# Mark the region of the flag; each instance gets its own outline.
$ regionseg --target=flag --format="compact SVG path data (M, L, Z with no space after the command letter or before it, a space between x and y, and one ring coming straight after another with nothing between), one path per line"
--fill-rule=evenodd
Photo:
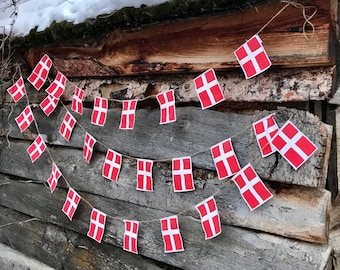
M164 251L165 253L176 252L184 251L183 243L179 228L178 219L178 217L174 215L174 216L167 217L162 219L160 219L161 224L161 228L164 245Z
M160 119L160 124L165 124L173 122L177 121L176 120L176 115L175 100L174 91L170 90L163 93L159 93L156 97L158 102L160 106L160 110L161 114Z
M48 116L54 111L57 106L59 100L50 95L48 95L39 105L43 112Z
M19 116L15 118L15 120L21 132L25 131L30 125L34 120L34 117L31 109L30 106L27 106L20 114Z
M189 155L188 157L174 158L172 160L172 174L174 190L176 192L183 192L196 190L195 189L193 181L192 168L191 158Z
M108 105L108 100L104 98L99 97L95 97L94 103L94 107L92 113L91 119L91 123L96 125L103 126L105 125L107 115Z
M276 150L272 145L271 143L272 139L279 129L274 119L274 114L272 114L268 116L254 123L253 122L253 127L254 131L257 141L259 147L263 158L268 156L275 152L276 152Z
M121 116L121 120L119 128L122 129L132 129L134 128L135 120L135 113L137 102L137 100L125 100L127 101L123 101L123 107Z
M67 112L60 127L59 132L65 139L65 140L69 141L74 127L76 123L76 119L73 117L71 113L67 111Z
M246 79L251 78L261 73L266 70L271 66L271 62L262 44L262 40L257 34L250 39L238 48L234 53L245 75Z
M44 152L46 148L46 144L45 144L43 139L40 134L32 144L28 147L27 152L29 155L31 159L32 163L34 163L41 155Z
M317 149L316 145L307 137L291 122L287 121L283 127L282 127L272 140L272 144L283 157L290 163L292 167L296 170L304 163L314 154Z
M91 213L91 217L89 229L87 236L95 240L100 243L104 234L106 219L106 214L94 208L93 208Z
M223 101L224 100L224 96L216 76L214 70L215 69L209 69L194 79L194 83L197 94L201 104L202 109L206 109L215 105Z
M153 162L152 160L138 159L137 162L137 190L144 191L153 191L153 183L152 172Z
M253 210L260 206L274 196L270 192L266 187L253 168L250 164L245 165L238 173L234 175L232 179L235 183L239 189L242 196L251 210Z
M240 166L232 145L230 137L229 139L223 141L211 147L211 151L212 155L218 175L219 179L221 180L228 177L233 175L240 170Z
M71 188L69 188L65 202L62 209L63 213L65 213L69 219L70 220L72 221L73 216L76 210L81 199L80 195L73 189Z
M66 77L60 72L58 72L55 79L45 91L50 95L57 99L59 99L62 94L63 94L65 87L66 81Z
M71 109L75 112L81 115L82 115L83 111L83 105L82 100L84 96L85 92L85 91L77 87L76 86L75 91L72 100L72 104Z
M20 77L16 83L9 88L8 87L7 91L11 96L15 103L16 102L17 102L26 94L25 85L22 77Z
M96 139L93 137L88 133L87 132L85 138L84 142L83 151L83 156L85 159L87 163L89 163L91 159L93 151L94 144L96 143Z
M212 196L207 199L203 201L195 206L200 215L202 227L205 234L205 239L207 240L212 238L215 237L221 233L221 224L219 215L217 207L215 200L213 196Z
M106 156L105 162L104 163L102 172L102 176L108 179L113 181L117 181L121 166L122 162L122 155L110 149L108 149Z
M50 176L47 181L47 182L49 185L52 194L55 189L57 185L58 181L62 174L61 173L59 169L55 163L53 161L52 167L52 171Z
M133 253L138 254L137 245L138 231L139 227L139 223L138 221L128 220L124 220L125 228L123 239L123 249L126 251L132 252Z
M47 78L51 67L52 66L52 62L50 58L45 54L41 59L37 65L35 67L30 75L27 79L36 89L36 90L40 90Z

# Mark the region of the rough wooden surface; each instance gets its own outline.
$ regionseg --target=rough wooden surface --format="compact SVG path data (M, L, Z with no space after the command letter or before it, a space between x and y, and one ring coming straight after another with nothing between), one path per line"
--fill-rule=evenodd
M96 152L89 166L83 159L81 150L59 147L54 147L51 152L60 169L65 176L77 190L91 193L108 198L127 202L150 208L178 213L197 204L215 193L221 183L212 172L207 172L200 170L195 170L194 175L196 191L182 194L173 193L171 166L160 163L155 164L153 169L154 187L154 192L142 192L136 190L136 161L125 159L117 183L104 179L101 175L102 166L105 159L105 154ZM300 239L311 242L323 243L327 242L328 236L329 218L330 194L327 190L299 186L269 185L274 197L264 205L254 211L250 211L240 195L235 184L229 183L216 198L221 216L222 223L245 227L293 238ZM0 154L8 157L0 160L0 172L34 180L45 183L51 172L51 161L45 155L33 165L30 160L25 154L25 150L28 146L29 142L12 142L9 150L5 141L0 146ZM20 159L20 169L16 164Z
M32 68L43 53L48 53L54 60L58 68L67 76L88 76L91 69L91 76L108 76L173 72L201 71L212 67L222 69L239 66L233 53L245 40L251 37L284 6L284 3L273 3L252 9L248 9L237 14L222 16L206 16L183 21L164 24L158 24L134 31L114 30L104 42L97 46L88 48L84 47L67 47L31 49L26 56L27 61ZM301 66L321 66L334 64L334 53L331 49L332 33L331 0L324 1L320 0L307 1L303 0L299 3L317 6L317 12L312 21L314 28L314 35L309 24L305 29L308 39L302 34L304 19L301 13L302 9L290 6L285 11L278 19L273 21L261 34L261 38L273 65L294 67ZM307 14L312 13L314 9L308 9Z
M300 241L295 241L280 237L225 225L222 226L222 234L218 237L205 242L199 220L191 217L179 216L180 228L184 243L185 251L174 254L164 254L160 226L157 218L172 215L172 213L139 206L135 204L114 200L88 194L84 194L92 204L112 216L134 217L139 220L151 219L156 218L155 222L141 224L139 236L139 254L155 259L174 266L186 269L225 269L226 266L231 265L237 269L247 268L251 264L254 269L324 269L328 263L331 251L330 246L326 245L313 244ZM51 195L43 185L32 183L22 183L14 180L2 179L1 183L12 182L2 186L2 192L0 196L0 204L4 206L40 219L44 222L52 223L82 234L86 234L89 222L90 209L81 203L72 222L68 222L67 217L60 211L67 192L59 188ZM122 247L123 222L108 217L103 242Z
M264 159L260 155L259 149L252 130L252 123L261 118L270 114L270 112L264 111L252 115L216 112L193 107L182 107L177 109L177 121L167 125L159 125L159 110L137 110L136 115L136 123L133 131L119 130L119 125L121 109L113 109L109 111L105 127L94 126L89 121L92 110L86 108L82 117L75 116L84 128L97 139L112 149L126 155L135 157L161 160L190 155L203 149L208 149L203 153L193 156L192 162L195 167L216 170L210 152L210 147L232 136L232 141L241 166L244 166L251 161L257 172L263 179L306 186L325 187L328 160L330 148L330 134L327 126L310 113L293 109L282 108L277 112L275 117L280 127L291 117L291 121L316 144L318 150L311 158L296 171L279 154L274 154ZM75 128L69 143L64 140L59 133L59 128L66 111L62 108L47 118L39 108L33 111L40 127L40 132L48 143L56 145L65 145L83 149L85 133L78 127ZM32 131L28 130L21 134L13 118L19 115L22 109L18 106L14 108L10 122L12 126L10 137L32 139L32 133L36 133L32 124ZM2 128L7 129L8 118L5 110L2 116ZM96 150L107 152L107 148L97 145Z

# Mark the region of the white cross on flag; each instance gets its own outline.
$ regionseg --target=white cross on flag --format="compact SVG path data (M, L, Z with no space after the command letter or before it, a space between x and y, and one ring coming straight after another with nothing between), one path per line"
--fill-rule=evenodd
M123 240L123 248L126 252L127 251L137 254L138 254L137 245L138 231L139 227L139 223L138 221L128 220L124 220L125 226L125 228Z
M36 90L40 90L43 85L45 82L49 73L52 63L51 59L45 54L41 59L37 65L35 67L30 75L27 79L36 89Z
M69 141L74 127L76 123L76 119L74 118L70 112L67 112L60 127L59 132L65 139L65 140Z
M159 93L156 97L158 102L160 106L160 113L161 111L160 120L160 124L165 124L173 122L177 121L176 120L176 112L174 91L170 90L163 93Z
M27 152L29 155L31 159L31 160L33 164L41 155L45 150L46 149L46 145L43 140L43 139L40 134L29 147L28 146Z
M137 100L125 100L127 101L123 101L123 107L121 116L121 120L119 128L122 129L132 129L134 128L135 120L135 113L137 102Z
M242 196L251 210L253 210L260 206L273 197L273 196L264 184L255 171L253 167L249 164L248 164L240 170L236 175L234 175L232 179L235 183L239 189Z
M164 245L164 251L165 253L176 252L184 251L183 243L179 228L178 219L178 217L174 215L174 216L167 217L162 219L160 219L161 224L161 228Z
M84 96L85 92L85 91L77 87L76 86L75 91L72 100L72 104L71 109L75 112L81 115L82 115L83 111L83 105L82 100Z
M174 158L172 160L172 173L174 192L182 192L191 191L195 190L194 183L193 184L192 165L191 158L189 155L188 157Z
M316 145L308 138L291 122L287 121L283 127L282 127L272 140L272 144L283 157L290 163L292 167L296 170L305 162L312 156L317 149Z
M59 100L50 95L48 95L39 105L43 112L48 116L54 111L57 106Z
M80 195L73 189L71 188L69 188L65 202L62 209L63 213L72 221L73 216L76 210L81 199Z
M217 207L215 200L213 196L212 196L207 199L196 205L195 207L199 213L200 214L202 227L205 234L205 239L207 240L212 238L215 237L221 233L221 224L219 215Z
M96 125L103 126L105 125L107 115L108 105L108 101L106 98L96 97L95 98L94 103L94 107L92 113L91 119L91 123Z
M52 166L52 171L50 176L47 181L47 182L49 185L52 194L55 189L57 185L58 181L62 174L61 173L59 169L55 163L53 163Z
M253 127L254 131L257 141L259 147L263 158L268 156L275 152L276 152L276 150L271 144L272 139L279 129L274 119L274 114L272 114L268 116L254 123L253 122Z
M34 120L34 117L31 109L30 106L27 106L20 114L19 116L15 118L15 120L17 124L21 131L22 132L26 130Z
M219 179L221 180L228 177L233 175L240 170L240 166L232 145L230 137L229 139L223 141L211 147L211 151L212 155L218 175Z
M17 102L26 94L25 85L22 77L20 77L16 83L9 88L8 87L7 91L11 96L15 103L16 102Z
M245 75L246 79L251 78L261 73L266 70L271 66L271 62L263 46L262 47L262 42L261 38L257 35L255 35L236 50L234 53Z
M58 100L63 93L65 88L66 81L66 77L60 72L58 72L56 77L55 79L45 91L50 95L51 95Z
M87 236L95 240L99 243L101 243L102 238L104 234L106 219L106 214L94 208L93 208L91 213L91 217L89 229Z
M122 160L122 155L110 149L108 149L102 171L102 176L108 179L113 181L117 181L121 166Z
M153 185L152 172L153 162L152 160L138 159L137 162L137 190L144 191L153 191Z
M88 133L87 132L85 138L84 142L83 151L83 156L85 159L87 163L89 163L91 159L93 151L94 144L96 143L96 139Z
M194 83L197 94L201 104L202 109L206 109L215 105L223 101L224 100L224 96L216 76L214 70L215 69L209 69L194 79Z

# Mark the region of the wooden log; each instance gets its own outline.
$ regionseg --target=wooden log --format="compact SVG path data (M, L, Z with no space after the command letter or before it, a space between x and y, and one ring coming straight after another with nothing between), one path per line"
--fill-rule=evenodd
M75 115L81 125L99 141L122 154L136 157L161 160L190 155L203 149L207 150L203 153L195 155L192 160L194 167L215 170L209 147L231 137L235 151L241 165L244 166L251 161L257 172L263 179L286 183L318 187L325 187L330 146L331 134L326 125L310 113L293 109L282 108L277 111L275 118L280 127L291 117L291 121L308 137L317 145L318 151L304 164L296 171L282 158L276 153L262 160L252 129L252 123L261 118L270 114L270 112L264 111L252 115L229 113L223 113L191 107L177 108L177 121L167 125L159 125L159 110L138 110L136 114L136 123L133 131L119 130L120 109L109 110L108 117L105 127L101 127L90 124L91 110L86 108L82 117ZM64 140L59 133L59 128L66 111L62 108L47 118L39 108L33 112L40 126L40 132L45 138L48 143L56 145L65 145L79 148L83 148L85 134L82 130L76 127L73 132L69 143ZM24 138L32 140L35 130L20 133L14 118L23 110L19 106L14 109L11 119L12 129L10 136L17 138ZM7 129L7 115L5 110L2 121L3 129ZM98 145L97 150L107 152L106 148Z
M329 245L322 245L296 241L275 236L225 225L222 225L222 233L217 237L205 242L200 221L191 217L179 216L180 228L184 243L185 251L173 254L164 254L162 239L158 218L174 215L172 213L139 206L139 205L123 202L89 194L83 194L91 203L111 216L125 218L134 218L138 220L144 220L157 219L153 222L141 223L138 242L139 254L178 267L188 269L225 269L226 265L233 265L233 269L243 269L250 266L256 269L263 267L278 269L324 269L328 263L331 250ZM60 211L66 195L66 191L57 188L52 195L42 184L24 183L2 178L2 183L10 181L10 184L2 185L2 192L0 196L0 205L4 206L40 219L44 222L49 222L83 234L87 233L91 208L86 207L81 203L72 222ZM103 242L122 247L123 225L122 220L108 217Z
M155 164L153 169L154 187L154 193L136 191L136 161L125 159L119 176L117 184L100 177L105 155L97 152L88 166L82 158L82 151L73 149L56 147L51 150L55 161L65 177L69 180L72 186L78 190L92 193L109 198L128 202L151 208L177 213L193 206L215 193L219 186L220 182L213 173L200 170L194 170L194 175L196 190L192 192L181 194L173 193L171 167L160 163ZM274 198L255 211L251 211L242 199L236 186L231 183L222 189L220 195L216 196L221 217L222 223L245 227L307 241L321 243L327 242L328 237L330 194L327 190L298 186L271 185L271 190L274 194ZM23 158L25 149L29 146L26 142L12 143L9 150L4 143L0 147L0 155L8 157L0 160L0 172L35 180L45 183L51 172L51 162L45 155L33 165L28 157ZM20 161L20 168L16 167Z
M43 53L48 53L53 59L59 70L69 77L92 76L109 76L154 73L200 71L213 67L217 69L225 69L239 66L233 53L237 48L256 33L283 7L283 3L276 2L253 9L248 9L233 15L205 16L188 20L163 24L156 24L136 31L116 30L102 43L95 47L68 47L31 49L27 54L26 59L32 68ZM317 12L312 21L313 29L309 27L302 29L304 21L300 8L289 6L279 18L271 22L261 33L261 38L273 65L293 67L309 66L326 66L334 64L334 53L331 49L333 19L331 15L334 0L314 0L310 1L302 0L301 4L313 5L317 8ZM309 39L305 38L303 30ZM313 9L306 10L312 13Z
M119 270L124 269L147 269L156 270L166 268L170 266L159 262L155 262L143 256L136 256L123 250L122 248L104 243L98 244L87 237L71 230L48 223L37 220L20 224L19 222L31 219L32 217L5 207L0 206L0 241L13 248L37 260L53 267L47 269L115 269ZM29 269L26 267L35 267L31 264L21 269ZM14 224L4 227L3 226L14 222ZM46 269L41 267L33 269Z

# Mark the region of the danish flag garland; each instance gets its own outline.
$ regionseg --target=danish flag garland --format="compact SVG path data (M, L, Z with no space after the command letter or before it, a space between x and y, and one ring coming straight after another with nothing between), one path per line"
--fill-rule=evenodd
M266 157L277 151L290 163L292 167L296 170L314 154L317 149L316 145L289 121L280 129L275 121L273 114L253 123L253 129L262 157ZM230 177L238 188L242 197L251 211L261 206L273 196L249 163L241 169L239 162L233 148L231 137L211 147L211 154L220 180ZM234 52L247 79L254 77L270 67L271 63L259 36L255 35ZM209 69L194 79L194 84L202 109L210 108L224 100L223 92L213 69ZM221 233L221 223L214 195L194 206L200 215L202 227L207 240L217 236ZM174 192L189 192L195 190L193 180L191 156L172 158L172 172ZM177 215L160 219L165 253L184 251L183 239L180 233ZM48 117L54 110L64 90L67 78L59 71L55 79L46 90L48 96L40 103L40 107ZM160 108L160 124L167 124L176 121L176 113L174 89L156 95ZM152 174L153 160L137 159L137 190L145 192L153 191L153 179ZM112 181L117 181L121 168L123 156L113 150L108 149L102 169L102 176ZM53 63L48 56L44 55L36 66L27 80L38 90L44 85ZM138 231L140 222L133 220L123 220L125 225L123 244L123 250L138 254L137 245ZM92 207L88 236L100 243L104 234L106 219L106 214ZM134 129L137 100L123 100L122 105L122 111L119 129ZM101 97L95 97L91 120L92 125L105 126L109 104L109 100ZM82 197L70 186L62 210L71 221ZM77 121L65 106L67 112L58 131L68 142ZM28 104L15 120L21 132L25 131L35 119L27 98ZM32 162L37 161L47 147L40 133L27 150ZM23 77L20 77L18 81L6 90L15 102L19 102L26 93ZM90 163L96 139L86 131L83 149L83 156L87 163ZM82 115L84 91L76 86L72 102L71 110ZM47 180L50 190L54 191L62 174L57 165L53 162L51 175Z

